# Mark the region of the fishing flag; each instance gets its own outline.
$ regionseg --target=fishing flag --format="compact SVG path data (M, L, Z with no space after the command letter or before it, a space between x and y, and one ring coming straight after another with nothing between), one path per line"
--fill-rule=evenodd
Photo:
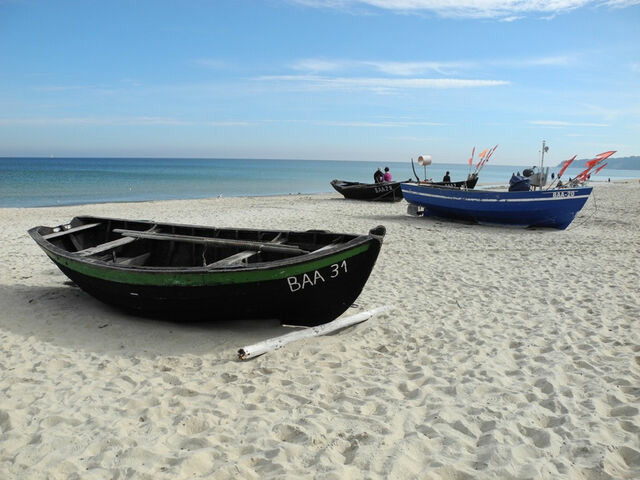
M497 148L499 146L497 145L491 149L487 155L485 163L486 163L493 154Z
M479 155L479 160L477 164L476 165L476 170L480 167L482 163L487 152L487 149L484 149Z
M479 163L478 166L478 170L484 167L484 166L488 161L494 152L498 145L496 145L496 146L488 150L488 153L486 149L483 153L487 152L486 154Z
M559 179L562 175L566 170L570 164L574 161L577 156L578 155L574 155L571 159L567 160L563 163L562 167L557 176Z
M586 167L593 167L595 166L615 153L617 152L615 151L607 151L609 152L604 152L600 154L596 155L596 157L585 164Z
M470 158L468 164L469 162L469 166L471 166L473 162L473 159L475 151L475 145L472 150L472 154Z
M593 166L591 166L589 167L577 175L576 179L582 182L586 181L590 171L592 170Z
M597 174L597 173L608 165L608 163L606 163L597 168L595 172L594 171L594 175Z

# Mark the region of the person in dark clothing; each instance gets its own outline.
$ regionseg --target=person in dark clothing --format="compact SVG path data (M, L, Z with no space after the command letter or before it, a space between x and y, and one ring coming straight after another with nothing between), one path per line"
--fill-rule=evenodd
M451 182L450 176L450 172L448 171L446 171L446 173L443 178L443 182Z
M374 173L374 179L375 183L382 183L384 174L383 173L380 167Z

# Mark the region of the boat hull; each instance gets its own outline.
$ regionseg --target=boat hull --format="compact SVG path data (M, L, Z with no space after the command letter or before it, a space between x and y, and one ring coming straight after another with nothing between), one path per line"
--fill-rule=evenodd
M410 204L423 208L423 215L428 215L474 221L480 223L529 227L547 227L564 229L570 224L586 202L592 190L591 187L569 189L541 190L521 192L512 192L481 190L462 190L406 183L402 183L403 196Z
M359 236L346 243L344 248L328 249L328 253L313 253L275 262L261 263L234 268L209 269L205 267L182 268L178 267L152 268L146 267L126 268L93 258L83 258L73 253L66 252L44 240L35 227L29 233L64 274L84 291L105 303L147 316L189 321L194 320L278 319L283 323L309 325L316 325L332 320L342 314L359 296L372 270L380 250L385 227L378 227L377 234Z
M331 184L335 190L341 194L347 199L371 201L390 202L400 202L403 198L401 187L401 182L391 182L367 184L362 183L337 180L333 180Z

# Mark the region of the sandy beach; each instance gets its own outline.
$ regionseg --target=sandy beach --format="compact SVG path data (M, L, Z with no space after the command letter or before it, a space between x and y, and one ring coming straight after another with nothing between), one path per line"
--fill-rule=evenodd
M597 184L591 199L567 230L501 228L407 216L405 203L387 204L347 201L335 194L250 198L231 198L1 210L0 282L0 479L185 479L197 478L446 479L640 479L640 183ZM382 223L388 232L373 273L357 302L344 316L384 305L393 305L395 309L333 335L304 340L246 362L236 359L239 347L293 331L274 322L198 323L161 321L134 317L98 302L70 283L25 232L34 225L60 225L81 214L221 226L302 230L318 228L362 234Z

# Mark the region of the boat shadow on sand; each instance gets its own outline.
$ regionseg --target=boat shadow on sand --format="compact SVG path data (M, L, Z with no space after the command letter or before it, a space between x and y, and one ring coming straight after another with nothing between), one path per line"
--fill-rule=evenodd
M203 319L196 321L136 315L101 302L83 291L70 281L66 281L63 286L0 285L0 303L8 314L0 317L0 328L26 338L32 337L57 347L79 349L92 353L105 353L128 357L133 356L144 356L192 354L216 354L228 359L234 357L237 348L292 331L277 320L236 320L232 322Z
M418 229L425 228L438 228L449 229L468 228L473 229L474 233L485 232L494 234L501 229L507 231L517 233L519 232L525 235L529 233L540 232L558 233L563 231L554 228L546 227L527 227L496 224L479 223L472 220L440 217L431 215L427 216L415 216L407 214L403 216L398 216L397 214L379 215L364 214L359 216L353 216L359 218L369 220L373 223L378 222L386 224L391 232L393 232L393 224L400 224L404 226L410 225ZM567 229L577 228L580 224L580 218L577 223Z

